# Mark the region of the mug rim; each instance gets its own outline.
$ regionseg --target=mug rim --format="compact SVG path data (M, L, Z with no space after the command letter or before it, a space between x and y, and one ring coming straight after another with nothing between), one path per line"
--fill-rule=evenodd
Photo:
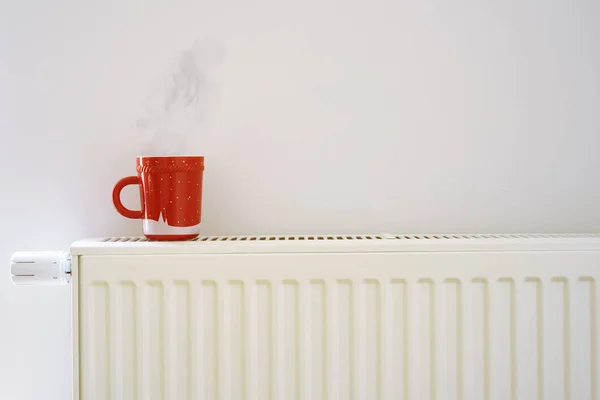
M204 156L202 155L163 155L161 156L136 156L136 158L183 158L204 158Z

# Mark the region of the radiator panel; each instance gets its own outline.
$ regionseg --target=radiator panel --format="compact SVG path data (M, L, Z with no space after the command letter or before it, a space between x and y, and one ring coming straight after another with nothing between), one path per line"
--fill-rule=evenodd
M496 252L431 253L281 254L224 255L82 256L79 261L79 353L80 399L427 399L597 399L598 305L596 282L600 277L600 252Z

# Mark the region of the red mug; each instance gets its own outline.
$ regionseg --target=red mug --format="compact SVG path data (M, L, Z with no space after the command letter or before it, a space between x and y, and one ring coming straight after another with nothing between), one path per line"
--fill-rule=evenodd
M157 157L136 157L136 169L139 175L126 177L118 181L113 190L113 203L120 214L128 218L143 220L143 230L146 237L153 240L187 240L195 238L199 235L199 227L201 220L202 186L204 163L204 156L161 156ZM126 186L134 184L139 185L140 190L141 210L137 211L131 210L123 206L120 197L121 190Z

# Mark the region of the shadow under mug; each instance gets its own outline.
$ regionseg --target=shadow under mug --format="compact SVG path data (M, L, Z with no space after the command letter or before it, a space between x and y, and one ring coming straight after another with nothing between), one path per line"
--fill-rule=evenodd
M170 156L148 157L142 156L136 158L136 164L137 176L129 176L118 181L113 190L113 202L118 212L125 217L135 219L142 219L144 236L152 240L187 240L195 238L199 235L200 231L204 161L204 156ZM141 211L131 210L123 205L120 198L121 191L126 185L139 185L141 205Z

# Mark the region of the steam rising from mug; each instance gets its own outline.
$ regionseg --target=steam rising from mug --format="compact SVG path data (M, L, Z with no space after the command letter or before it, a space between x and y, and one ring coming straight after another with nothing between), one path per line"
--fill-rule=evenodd
M210 99L215 101L216 93L215 85L207 79L210 70L222 63L222 50L219 45L213 42L201 41L196 41L192 47L181 52L175 64L152 91L145 105L145 111L136 123L136 128L141 135L144 145L142 150L144 155L166 155L199 154L203 152L203 148L198 148L202 142L203 133L200 127L205 117Z

